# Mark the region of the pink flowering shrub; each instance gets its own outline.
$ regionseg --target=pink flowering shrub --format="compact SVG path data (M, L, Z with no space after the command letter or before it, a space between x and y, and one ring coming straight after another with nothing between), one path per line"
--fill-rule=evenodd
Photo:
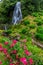
M2 61L0 59L0 65L2 64Z
M6 45L9 43L7 42L3 43Z
M25 50L25 54L29 56L32 55L30 54L32 53L27 50Z
M8 44L10 43L6 41L5 43L4 41L4 46L0 45L0 52L3 52L4 54L4 58L5 56L4 61L6 63L3 63L1 59L0 61L0 65L2 65L2 62L3 64L4 65L4 64L9 65L33 65L34 62L32 58L28 58L31 57L32 53L31 52L27 50L26 46L24 45L24 46L21 44L23 43L16 41L18 40L13 40L11 44ZM22 41L26 43L26 40L24 40ZM25 46L25 49L24 48L24 47ZM22 45L22 46L21 47L21 45Z
M25 57L24 58L20 58L20 62L21 62L25 65L27 65L27 61Z
M32 65L34 62L32 58L29 59L29 64Z

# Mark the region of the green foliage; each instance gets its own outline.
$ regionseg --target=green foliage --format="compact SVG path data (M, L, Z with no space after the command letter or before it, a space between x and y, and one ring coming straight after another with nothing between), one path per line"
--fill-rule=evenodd
M1 37L0 35L0 42L3 43L7 41L11 42L12 41L8 39L10 38L5 37Z
M34 24L31 24L29 27L33 29L36 27Z
M34 60L35 64L39 65L43 65L43 61L39 59L41 58L40 57L36 57L36 55L32 56L32 57L35 61Z
M43 34L37 33L35 35L36 39L40 39L39 40L43 41Z
M41 9L43 9L42 5L43 7L43 0L42 0L40 4L41 5Z
M42 9L39 13L40 16L43 16L43 11Z
M43 27L39 26L37 30L37 32L43 34Z
M11 32L11 30L5 30L6 35L7 34L10 34Z
M34 20L37 24L38 25L42 25L43 23L43 19L42 19L39 17L38 17Z
M27 28L26 30L25 28L21 30L22 35L23 34L26 34L27 32Z
M40 15L36 12L34 12L33 11L32 16L36 17Z
M37 31L35 35L36 39L38 39L42 41L43 41L43 27L38 27Z
M42 20L41 22L40 20L37 24L38 26L39 24L39 26L43 24Z
M6 30L2 33L7 36L13 32L10 30Z
M43 59L42 56L39 53L41 52L41 49L37 47L36 45L32 45L31 42L28 42L26 43L27 47L29 49L29 51L31 51L34 54L31 56L34 60L35 63L34 65L37 64L37 65L41 65L42 64L43 65L43 60L42 60ZM39 55L38 55L39 54ZM39 55L40 55L40 56Z
M32 0L35 7L35 9L36 11L40 11L40 6L41 0Z
M29 25L30 23L30 21L28 20L24 20L23 23L25 25Z

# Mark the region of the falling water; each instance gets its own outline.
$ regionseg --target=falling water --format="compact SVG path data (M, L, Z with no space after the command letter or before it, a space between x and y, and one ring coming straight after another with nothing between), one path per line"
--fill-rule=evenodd
M5 30L7 30L6 24L4 27Z
M15 24L19 23L22 19L22 15L21 8L21 2L17 2L14 9L13 16L12 23Z

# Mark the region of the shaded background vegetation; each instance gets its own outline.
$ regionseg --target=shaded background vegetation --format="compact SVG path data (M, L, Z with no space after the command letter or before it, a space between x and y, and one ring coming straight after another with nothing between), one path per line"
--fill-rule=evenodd
M11 23L13 14L13 12L15 5L18 1L21 1L22 7L22 11L23 17L28 16L26 15L30 14L35 11L39 11L43 10L43 0L2 0L2 2L0 2L0 24L1 24L5 23L3 24L10 23Z

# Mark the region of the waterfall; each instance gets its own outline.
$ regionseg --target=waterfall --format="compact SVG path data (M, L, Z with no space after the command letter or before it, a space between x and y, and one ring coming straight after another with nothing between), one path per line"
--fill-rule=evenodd
M22 19L22 15L21 8L21 2L17 2L15 6L13 14L12 23L15 24L19 23Z
M7 26L5 24L4 29L7 30Z

